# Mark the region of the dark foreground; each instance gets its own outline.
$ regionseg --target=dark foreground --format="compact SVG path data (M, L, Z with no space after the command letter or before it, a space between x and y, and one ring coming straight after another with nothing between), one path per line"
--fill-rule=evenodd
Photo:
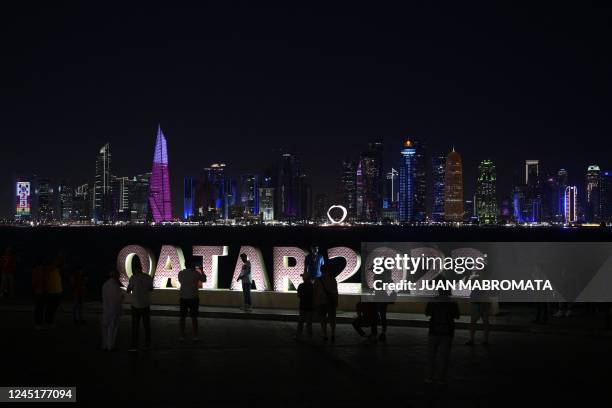
M201 319L201 341L195 345L189 340L181 346L178 339L178 323L175 317L153 316L153 349L147 352L128 353L129 315L123 318L118 341L119 352L98 352L98 315L88 315L89 325L78 327L73 326L68 314L60 313L57 328L38 331L32 329L30 314L25 312L0 312L0 347L2 351L0 385L77 386L78 406L118 404L129 406L268 407L303 407L334 406L338 407L471 406L497 406L517 403L527 407L538 401L545 404L566 405L602 397L603 407L609 402L610 364L612 357L612 342L609 336L564 335L493 332L490 348L464 346L468 332L459 329L454 340L449 386L424 385L424 369L427 356L427 330L422 328L390 327L386 344L365 345L348 324L339 325L336 345L324 345L316 335L313 343L297 343L292 339L295 323L221 319Z

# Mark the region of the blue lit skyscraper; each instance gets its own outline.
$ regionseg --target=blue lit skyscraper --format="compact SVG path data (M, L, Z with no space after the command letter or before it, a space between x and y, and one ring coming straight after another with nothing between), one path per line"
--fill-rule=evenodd
M407 222L412 221L414 213L414 182L415 158L416 150L414 144L411 140L406 140L403 144L402 150L400 151L402 158L399 175L399 220L402 222Z
M193 216L195 192L194 190L195 184L194 178L190 176L184 178L184 210L183 219L187 220L191 219Z

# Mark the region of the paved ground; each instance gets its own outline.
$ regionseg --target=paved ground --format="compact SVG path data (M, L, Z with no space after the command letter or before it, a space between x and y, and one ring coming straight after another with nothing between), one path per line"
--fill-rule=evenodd
M499 332L494 334L490 348L464 346L468 331L458 330L454 343L450 381L447 388L425 385L423 381L426 357L427 333L425 328L395 327L390 329L387 342L376 346L364 345L348 324L339 325L336 345L324 345L318 336L312 343L295 343L292 339L295 327L293 322L207 318L201 319L202 339L198 344L179 344L177 319L169 316L153 317L153 349L147 352L131 353L126 351L129 338L129 315L122 319L119 341L121 351L112 353L99 351L98 315L89 313L87 326L76 327L70 322L68 314L60 313L57 328L40 331L32 330L30 312L0 311L0 346L2 351L0 385L77 385L79 405L106 405L116 402L142 401L137 406L251 407L370 406L484 406L518 402L527 405L536 400L561 404L602 395L609 397L612 342L608 336L577 334L555 334Z

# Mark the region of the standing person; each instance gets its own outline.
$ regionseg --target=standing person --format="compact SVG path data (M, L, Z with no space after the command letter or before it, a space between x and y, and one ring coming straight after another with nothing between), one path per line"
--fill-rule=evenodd
M335 342L336 311L338 304L338 290L337 283L334 276L329 272L322 274L321 278L314 280L314 296L315 306L317 309L321 320L321 324L323 335L323 339L326 343L328 341L327 330L327 324L329 323L331 331L331 342Z
M34 313L35 329L39 330L43 328L44 320L44 316L47 298L48 276L48 269L44 263L43 257L39 257L36 262L32 270L32 289L34 296Z
M241 253L240 257L243 263L242 268L237 280L242 282L242 286L244 305L242 309L247 312L252 310L251 293L252 278L251 277L251 264L247 257L246 253Z
M306 323L306 328L308 337L311 338L313 333L312 331L313 309L313 294L314 290L311 278L306 274L301 274L303 282L298 285L297 291L297 295L299 299L299 319L295 339L300 340L302 336L304 323Z
M470 329L470 338L465 344L469 346L474 346L475 342L476 325L479 320L482 319L483 325L483 339L482 346L489 346L489 338L490 326L489 322L490 308L491 304L486 292L482 290L473 290L470 295L471 302L470 306L471 310ZM480 279L481 277L475 272L473 272L469 279Z
M443 290L439 290L439 295L432 302L428 302L426 308L426 316L430 317L429 326L428 349L428 367L426 381L428 383L436 381L436 362L439 354L441 361L441 368L437 377L437 381L442 384L446 383L447 374L453 337L455 328L455 320L459 318L460 314L458 306L456 302L450 299L450 292Z
M186 269L179 271L178 278L180 285L180 340L184 342L185 336L185 321L188 314L191 317L193 333L193 341L198 341L198 314L199 302L198 287L200 283L206 281L206 276L202 273L201 269L196 270L192 261L186 261Z
M62 299L63 289L61 273L61 269L63 265L63 257L57 257L55 261L51 265L47 266L48 270L47 291L47 306L45 312L45 322L50 327L54 327L55 316Z
M319 246L313 245L310 249L310 253L306 256L305 260L304 269L304 274L308 275L313 279L317 279L321 278L322 274L322 267L325 263L324 258L319 251Z
M4 251L1 259L0 260L0 272L1 276L0 289L0 298L5 297L10 299L14 297L15 274L16 270L16 257L12 248L13 247L8 246Z
M73 320L76 325L81 325L85 324L82 313L83 307L84 298L86 290L86 286L87 278L82 268L78 267L73 273L70 279L73 297Z
M142 267L138 261L134 260L132 265L133 273L128 282L127 293L132 294L131 299L132 331L132 339L130 351L137 351L138 347L139 331L140 322L142 319L145 335L145 348L149 350L151 342L150 304L150 295L153 290L153 280L151 276L142 272Z
M124 298L124 291L122 290L119 278L119 273L115 270L111 270L107 281L103 284L102 293L103 308L101 325L102 335L102 350L107 351L116 351L115 343L122 309L122 305Z

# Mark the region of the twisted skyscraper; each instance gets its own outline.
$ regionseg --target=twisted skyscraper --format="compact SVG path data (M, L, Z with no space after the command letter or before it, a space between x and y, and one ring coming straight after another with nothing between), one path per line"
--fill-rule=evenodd
M154 153L152 170L150 182L149 197L149 203L154 222L172 221L172 213L170 187L168 165L167 141L159 125L158 130Z

